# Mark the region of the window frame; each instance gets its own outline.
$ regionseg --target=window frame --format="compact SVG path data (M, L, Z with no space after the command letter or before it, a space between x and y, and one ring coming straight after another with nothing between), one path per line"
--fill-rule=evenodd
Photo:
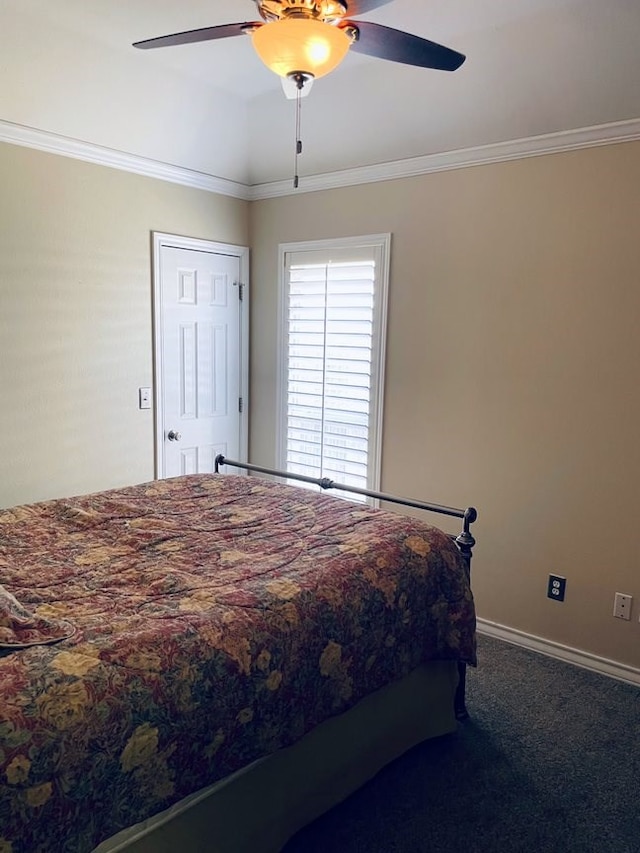
M276 401L277 408L276 439L276 468L286 471L287 447L286 442L288 367L288 281L286 269L287 254L309 252L326 254L326 263L330 262L331 250L340 250L370 248L374 250L376 270L374 289L374 315L372 336L371 385L371 408L369 420L369 461L367 475L367 489L378 492L380 488L386 347L391 239L391 233L285 243L279 244L278 273L278 324L277 335L278 359Z

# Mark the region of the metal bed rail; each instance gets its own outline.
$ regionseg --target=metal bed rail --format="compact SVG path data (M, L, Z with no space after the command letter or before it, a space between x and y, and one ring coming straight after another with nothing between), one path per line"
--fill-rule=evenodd
M218 454L214 461L214 470L217 475L220 465L225 465L246 470L303 482L319 486L322 490L335 489L426 511L463 519L463 531L457 536L452 536L459 548L469 567L475 540L470 531L470 526L477 518L477 510L473 507L462 509L424 502L400 497L385 493L337 483L329 478L316 478L308 476L228 459L222 454Z
M316 478L229 459L219 453L214 459L214 473L219 474L220 466L224 465L286 479L291 479L319 486L322 490L335 489L426 511L463 519L463 529L459 535L449 534L455 542L464 560L469 578L471 565L472 551L476 541L470 531L470 526L477 518L477 510L473 507L461 509L409 499L371 490L339 484L328 478ZM467 719L469 715L466 706L466 663L458 662L458 683L454 700L454 712L458 720Z

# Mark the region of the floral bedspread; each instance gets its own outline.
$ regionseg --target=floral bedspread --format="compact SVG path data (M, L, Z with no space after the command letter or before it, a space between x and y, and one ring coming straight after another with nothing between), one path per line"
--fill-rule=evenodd
M115 832L165 808L182 797L301 737L325 718L347 709L368 693L405 674L426 659L447 658L475 662L475 621L472 597L461 558L449 536L421 521L255 477L227 475L193 475L70 499L57 500L0 511L0 582L35 621L73 626L74 632L54 644L0 648L0 853L85 852Z

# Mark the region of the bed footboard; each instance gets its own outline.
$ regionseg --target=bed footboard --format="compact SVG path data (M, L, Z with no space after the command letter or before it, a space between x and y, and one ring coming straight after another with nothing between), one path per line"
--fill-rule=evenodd
M215 458L214 470L217 475L221 466L226 465L237 468L278 477L295 480L319 486L323 490L334 489L375 499L451 517L461 518L463 522L463 530L457 535L451 535L463 558L470 578L472 554L476 541L470 531L470 525L477 520L477 510L473 507L462 509L418 501L371 490L339 484L328 478L316 478L228 459L222 454L218 454ZM466 664L461 662L458 666L459 680L454 702L455 713L457 720L465 720L469 715L466 706Z

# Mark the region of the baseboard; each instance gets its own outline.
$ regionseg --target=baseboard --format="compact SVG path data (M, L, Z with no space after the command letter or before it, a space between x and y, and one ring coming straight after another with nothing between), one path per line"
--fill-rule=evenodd
M493 637L507 642L606 676L635 685L640 687L640 669L542 638L493 622L479 618L477 622L478 633Z

